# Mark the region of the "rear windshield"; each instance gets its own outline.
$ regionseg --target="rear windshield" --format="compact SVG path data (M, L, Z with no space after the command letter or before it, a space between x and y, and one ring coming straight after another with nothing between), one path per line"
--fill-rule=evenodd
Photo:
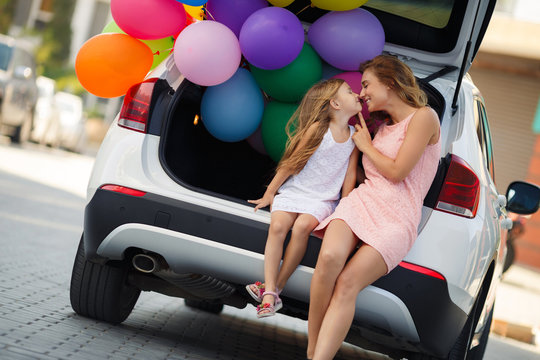
M440 29L447 26L451 15L454 4L454 0L370 0L364 7L375 9L420 23L432 27Z
M456 46L468 1L462 0L369 0L362 7L377 17L384 29L386 42L411 48L436 53L446 53L452 51ZM296 0L286 8L296 14L304 23L312 23L329 11L310 6L311 0Z
M8 68L9 62L11 58L13 50L13 48L5 44L1 43L0 44L0 69L5 71Z

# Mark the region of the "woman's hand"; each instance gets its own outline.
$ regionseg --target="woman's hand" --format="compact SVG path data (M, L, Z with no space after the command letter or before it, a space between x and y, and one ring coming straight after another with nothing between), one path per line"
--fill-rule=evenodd
M364 119L361 113L357 113L360 120L360 124L355 124L356 132L352 136L352 138L357 147L361 152L365 152L372 143L371 137Z
M253 209L255 213L258 209L263 208L270 205L271 207L275 195L274 194L270 194L265 192L265 193L262 198L261 198L257 200L248 200L248 202L252 204L256 204L256 207Z

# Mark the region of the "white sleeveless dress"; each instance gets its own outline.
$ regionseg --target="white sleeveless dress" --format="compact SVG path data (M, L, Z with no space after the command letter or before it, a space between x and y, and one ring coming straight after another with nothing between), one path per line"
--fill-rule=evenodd
M336 143L329 128L325 134L319 146L299 173L288 178L278 190L278 194L274 198L271 211L281 211L311 214L320 222L332 213L337 205L351 154L355 146L351 137L355 130L349 125L350 133L349 138L344 143Z

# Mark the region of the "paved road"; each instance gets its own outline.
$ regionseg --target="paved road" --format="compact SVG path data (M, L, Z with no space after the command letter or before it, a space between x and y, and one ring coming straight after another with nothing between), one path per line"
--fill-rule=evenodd
M69 284L71 269L82 227L85 189L93 158L33 146L15 147L0 144L0 359L236 359L304 359L307 322L279 315L271 319L256 320L252 306L240 310L228 306L219 317L185 307L182 300L153 293L143 293L130 317L122 325L114 326L78 316L72 310L69 301ZM519 343L491 336L486 359L540 359L540 354L532 348ZM344 344L336 359L383 359L387 357Z

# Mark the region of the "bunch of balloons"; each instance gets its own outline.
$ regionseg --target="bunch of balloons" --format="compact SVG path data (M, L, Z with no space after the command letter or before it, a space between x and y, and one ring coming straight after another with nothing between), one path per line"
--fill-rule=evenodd
M193 0L139 0L135 3L130 0L111 0L111 13L114 20L107 24L101 33L91 38L82 45L78 52L75 63L75 69L81 85L89 92L97 96L108 98L124 95L131 86L140 82L144 79L150 70L154 68L170 54L174 45L174 40L185 27L195 22L203 19L202 5L207 1Z
M285 125L305 93L312 85L323 78L338 77L344 78L354 90L359 92L361 75L357 71L360 64L382 53L385 40L383 28L377 18L365 9L359 8L368 0L312 0L310 5L330 11L314 22L308 30L295 14L284 8L294 0L171 0L111 0L111 10L114 20L103 32L85 43L77 55L76 70L82 85L89 91L99 96L110 97L123 95L131 85L141 81L150 69L155 66L172 51L175 63L185 78L206 88L201 105L202 122L211 134L222 141L234 142L246 139L258 151L266 153L276 161L280 160L286 141Z

